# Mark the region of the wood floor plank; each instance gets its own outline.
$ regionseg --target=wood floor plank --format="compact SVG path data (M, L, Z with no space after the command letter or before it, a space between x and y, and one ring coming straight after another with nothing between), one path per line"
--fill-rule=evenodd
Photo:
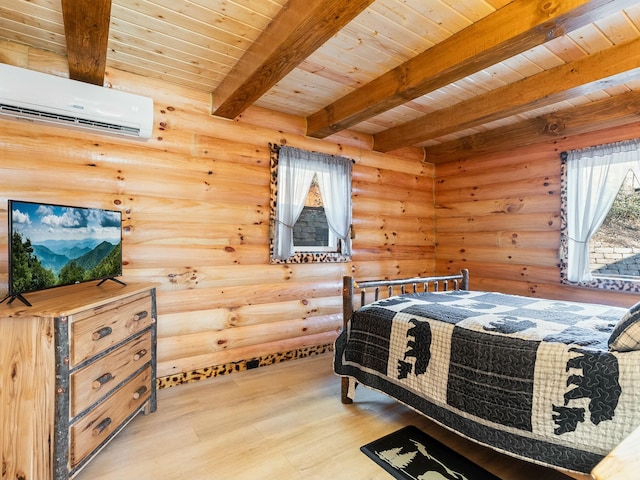
M330 353L205 380L158 391L158 411L148 416L139 416L77 476L75 480L271 480L362 480L388 480L390 476L358 450L360 446L409 424L415 425L505 480L568 480L562 473L505 456L466 440L436 425L410 409L379 393L363 388L358 388L354 405L343 405L340 401L340 380L332 373ZM573 475L576 479L587 480L588 476Z

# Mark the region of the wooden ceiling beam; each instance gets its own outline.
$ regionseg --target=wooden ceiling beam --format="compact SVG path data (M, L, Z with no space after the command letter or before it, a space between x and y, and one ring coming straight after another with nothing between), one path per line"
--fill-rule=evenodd
M640 122L640 91L630 91L615 96L523 121L516 124L501 127L430 147L425 147L425 161L429 163L440 164L488 154L512 150L525 146L542 143L559 138L592 132L604 129Z
M423 116L414 120L386 130L374 135L374 149L383 152L391 151L405 145L414 145L452 133L477 126L594 92L635 79L640 78L640 38L623 43L573 62L550 69L444 109Z
M62 0L62 7L70 78L88 83L102 86L104 83L111 11L111 0Z
M230 119L235 118L280 80L372 3L375 0L352 0L348 2L341 0L290 0L244 54L237 64L222 81L212 94L212 114Z
M632 0L552 0L516 0L374 80L315 113L307 117L307 135L319 138L324 138L336 132L353 126L374 116L438 89L467 76L585 25L634 3Z

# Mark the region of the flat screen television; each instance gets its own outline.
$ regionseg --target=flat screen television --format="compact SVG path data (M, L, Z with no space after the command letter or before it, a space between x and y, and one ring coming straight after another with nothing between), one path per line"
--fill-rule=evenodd
M30 306L23 294L49 288L99 280L98 285L109 279L123 283L115 278L122 275L122 232L121 211L8 200L9 259L8 264L8 294L2 301L9 299L9 304L17 298Z

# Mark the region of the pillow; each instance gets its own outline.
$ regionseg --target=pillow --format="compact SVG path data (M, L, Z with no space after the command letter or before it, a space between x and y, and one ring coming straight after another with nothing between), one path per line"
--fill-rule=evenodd
M634 305L630 307L623 317L617 323L609 339L608 343L611 350L620 351L625 351L640 350L640 301Z

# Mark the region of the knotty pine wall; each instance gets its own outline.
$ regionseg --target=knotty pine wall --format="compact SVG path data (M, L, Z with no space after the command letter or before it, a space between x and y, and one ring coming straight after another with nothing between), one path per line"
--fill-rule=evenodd
M448 162L443 158L436 168L436 187L437 271L441 273L465 267L471 269L471 289L492 290L521 295L629 306L638 301L637 295L625 293L572 287L560 284L559 254L560 242L560 155L562 151L640 137L640 122L626 126L603 130L592 133L557 139L503 152L476 156Z
M124 215L123 248L125 280L158 282L158 372L160 386L169 386L243 366L249 361L265 363L329 348L341 324L341 275L351 272L361 278L395 277L433 274L435 269L433 189L434 167L414 155L392 156L371 152L372 138L347 133L328 142L304 137L304 120L258 109L249 110L239 122L219 119L209 116L209 95L110 69L106 79L115 88L155 98L154 138L145 142L0 119L0 296L7 291L7 199L120 209ZM269 141L353 158L353 216L355 233L352 263L277 265L269 264ZM0 43L0 62L55 74L67 76L66 60L47 53L8 43Z

